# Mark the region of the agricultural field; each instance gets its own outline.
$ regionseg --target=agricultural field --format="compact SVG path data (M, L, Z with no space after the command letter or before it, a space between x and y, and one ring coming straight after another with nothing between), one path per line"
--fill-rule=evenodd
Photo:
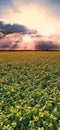
M18 51L14 52L0 52L0 130L60 130L60 52L54 51Z

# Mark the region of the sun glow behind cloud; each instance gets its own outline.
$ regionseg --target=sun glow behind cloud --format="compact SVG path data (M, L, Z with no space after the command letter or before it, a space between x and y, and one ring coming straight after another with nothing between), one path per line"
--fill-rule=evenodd
M54 18L52 14L48 13L48 9L42 6L43 5L39 6L36 4L29 4L27 5L20 6L19 4L18 9L18 11L12 9L8 9L8 8L5 10L6 12L5 16L2 15L2 19L4 16L4 21L8 23L15 23L22 24L30 28L36 29L38 32L44 35L50 35L54 33L55 32L57 32L58 19L55 18L55 16Z
M32 40L29 35L25 35L23 38L23 42L28 42L29 44Z
M25 46L25 49L30 50L34 50L35 48L34 43L33 45L34 41L34 40L30 35L26 34L28 35L24 35L23 38L23 42Z
M60 49L60 6L59 8L60 2L55 0L55 3L54 0L29 0L21 0L23 1L17 0L9 0L9 3L8 0L4 1L5 0L0 0L0 21L2 21L3 21L1 25L1 22L0 23L0 49L16 49L20 50L25 49L23 50L28 50L32 49L33 50L37 48L42 49L40 48L44 49L44 47L48 49Z
M24 24L31 28L35 28L38 32L42 34L47 35L53 34L56 28L55 29L56 23L54 23L55 19L52 17L50 16L49 18L49 15L46 9L41 6L42 7L40 7L36 5L31 5L31 4L28 6L26 6L21 9L22 13L22 15L20 21Z

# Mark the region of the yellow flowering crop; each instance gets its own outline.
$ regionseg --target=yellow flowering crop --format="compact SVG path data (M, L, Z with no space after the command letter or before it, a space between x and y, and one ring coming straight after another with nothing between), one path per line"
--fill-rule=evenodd
M60 130L60 52L54 51L16 51L6 52L2 51L4 52L0 52L0 130Z

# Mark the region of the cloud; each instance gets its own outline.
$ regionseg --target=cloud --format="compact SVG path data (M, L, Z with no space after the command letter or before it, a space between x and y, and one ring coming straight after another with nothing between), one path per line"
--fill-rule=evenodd
M18 44L16 43L10 47L10 49L14 49L13 50L18 48Z
M25 34L23 35L19 33L12 33L14 34L9 34L5 36L5 37L0 39L0 50L33 50L35 46L33 41L34 41L33 37L32 39L30 34ZM35 35L35 34L34 33L34 35Z
M35 34L31 34L31 38L35 38L35 39L39 38L38 39L42 37L43 36L37 33Z
M1 43L3 44L0 43L0 49L8 49L10 47L12 43L9 41L5 42Z
M23 40L22 37L23 35L19 33L11 33L13 34L8 34L4 37L0 39L0 50L12 50L13 49L14 50L20 48L20 44L21 45Z
M5 35L1 32L0 33L0 39L2 39Z
M35 35L37 34L33 34L32 38L30 34L25 34L23 35L19 33L12 33L14 34L9 34L4 37L0 39L0 50L60 50L60 45L59 41L57 41L54 37L56 36L53 37L52 35L53 38L49 37L48 38L42 35L41 37L39 34Z
M60 49L60 45L58 45L51 41L40 41L36 43L35 48L37 50L59 50Z
M18 33L19 32L24 34L27 33L28 30L25 26L16 24L11 24L13 25L9 24L6 24L2 22L0 22L0 33L1 31L4 35L5 34Z
M0 24L0 50L60 50L60 35L54 35L48 36L39 34L36 30L32 29L30 29L24 26L25 25L13 24L5 24L5 23L1 21Z
M57 32L57 26L58 22L60 27L60 5L58 0L55 0L55 3L54 0L21 0L23 1L19 0L0 0L0 7L4 6L2 7L4 8L0 8L0 19L6 21L4 22L13 23L19 23L23 25L25 25L29 27L34 28L43 34L47 34L45 33L50 34L56 32ZM20 11L17 11L18 10ZM58 28L59 30L59 27Z
M28 34L36 34L38 32L35 30L31 30L26 27L22 25L16 24L5 24L4 22L0 21L0 32L6 35L9 34L15 33Z

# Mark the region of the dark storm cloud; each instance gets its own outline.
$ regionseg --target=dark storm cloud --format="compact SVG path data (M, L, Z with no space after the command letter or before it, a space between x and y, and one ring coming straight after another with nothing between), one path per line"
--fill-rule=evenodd
M35 30L30 30L26 27L22 25L16 24L11 24L13 25L9 24L5 24L4 22L0 21L0 32L6 35L9 34L15 33L28 34L34 34L38 32Z
M11 46L11 42L10 41L6 41L8 42L0 43L0 49L6 49L10 47Z
M2 39L5 35L1 32L0 33L0 39Z
M39 43L38 41L35 47L36 50L59 50L60 49L60 45L57 45L55 44L51 41L40 41Z
M19 32L23 34L25 34L29 31L28 30L25 26L17 24L11 24L13 25L9 24L6 24L2 22L0 22L0 32L4 33L5 34L18 33Z
M10 49L17 49L18 48L18 44L15 43L15 44L10 47Z

